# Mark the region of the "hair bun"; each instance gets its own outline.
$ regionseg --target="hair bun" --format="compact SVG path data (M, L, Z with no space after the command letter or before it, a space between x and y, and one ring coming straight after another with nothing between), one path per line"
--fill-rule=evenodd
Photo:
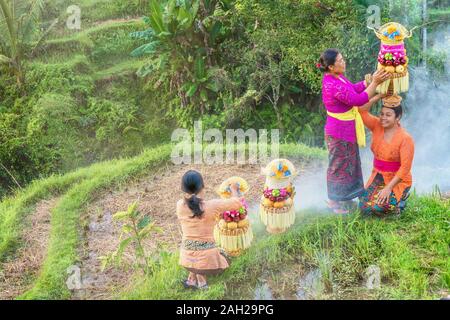
M321 63L320 62L316 64L316 66L321 72L325 72L327 68Z
M334 64L339 53L340 52L336 49L332 48L326 50L320 55L319 62L316 66L323 72L327 72L329 67L329 66L334 65Z

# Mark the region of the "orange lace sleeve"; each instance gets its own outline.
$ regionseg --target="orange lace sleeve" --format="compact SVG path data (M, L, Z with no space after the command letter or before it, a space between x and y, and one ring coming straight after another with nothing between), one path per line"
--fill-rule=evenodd
M378 117L374 116L369 112L366 110L357 109L359 110L359 111L365 126L371 131L374 131L376 127L379 123L380 121Z
M400 159L401 165L399 170L396 174L397 177L405 181L405 177L410 173L414 156L414 142L412 138L408 135L406 135L402 143L400 149Z

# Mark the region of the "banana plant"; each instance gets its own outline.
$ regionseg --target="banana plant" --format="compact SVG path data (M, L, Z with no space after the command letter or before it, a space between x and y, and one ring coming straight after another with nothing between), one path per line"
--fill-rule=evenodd
M222 21L231 7L231 1L207 0L168 0L162 1L150 0L150 13L148 17L143 17L148 29L132 33L132 37L146 42L131 52L132 56L136 57L149 56L147 63L138 70L138 75L145 77L150 75L156 78L155 87L164 82L169 82L176 87L176 92L180 99L183 106L190 104L200 105L202 114L210 96L218 92L218 86L215 75L219 70L217 60L214 54L217 50L220 36L224 30Z
M206 70L205 63L205 59L202 55L198 55L195 60L195 68L193 76L190 81L185 82L182 88L186 93L187 97L191 98L198 93L202 101L206 103L208 100L208 91L213 91L211 92L217 93L219 90L218 86L215 80L215 76L219 69L218 67L212 67Z
M40 14L44 8L44 0L0 0L0 64L5 65L12 70L16 78L18 86L22 87L24 81L23 62L27 52L31 52L35 47L41 43L43 35L38 33L38 29ZM56 20L51 25L49 29L56 25ZM43 34L48 34L45 31Z

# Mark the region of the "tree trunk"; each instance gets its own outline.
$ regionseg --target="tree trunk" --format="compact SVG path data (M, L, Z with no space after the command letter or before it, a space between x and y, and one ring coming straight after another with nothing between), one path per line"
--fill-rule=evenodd
M278 105L278 99L276 99L272 101L271 100L272 104L273 108L275 112L277 120L277 124L278 128L280 131L280 133L283 133L284 131L284 126L282 120L282 116L281 111ZM268 99L270 100L272 99Z

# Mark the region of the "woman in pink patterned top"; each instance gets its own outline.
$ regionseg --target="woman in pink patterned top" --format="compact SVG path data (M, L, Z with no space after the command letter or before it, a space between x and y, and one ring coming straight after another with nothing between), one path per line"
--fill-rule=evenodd
M324 74L322 84L322 97L324 105L327 110L327 118L325 128L325 138L329 152L329 166L327 172L327 183L329 206L335 213L345 213L349 212L344 207L344 203L360 196L364 191L364 186L361 167L358 145L364 146L364 133L357 137L357 123L359 114L355 108L365 105L376 93L376 87L389 78L389 74L384 71L378 71L374 73L370 85L363 81L353 84L344 75L346 65L342 55L335 49L328 49L322 53L318 66Z

